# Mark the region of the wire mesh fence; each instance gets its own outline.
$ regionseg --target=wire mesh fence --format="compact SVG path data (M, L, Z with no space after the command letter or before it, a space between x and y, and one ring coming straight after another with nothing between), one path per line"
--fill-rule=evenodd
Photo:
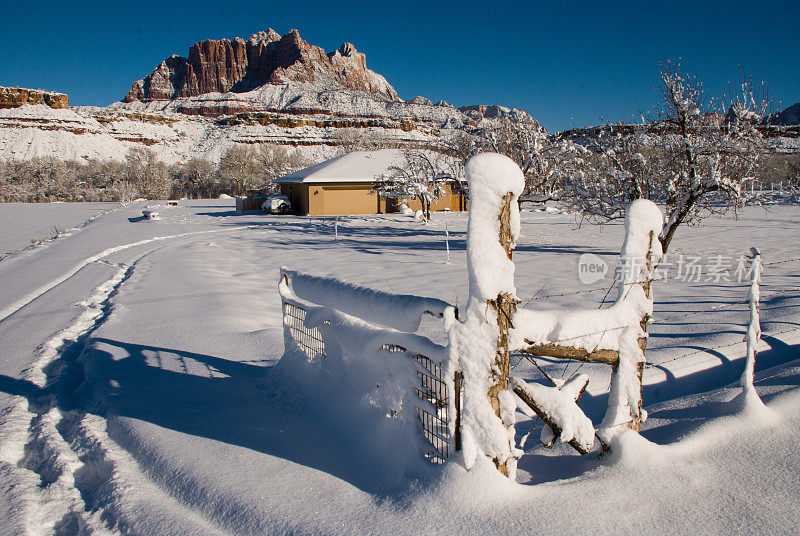
M421 388L415 388L417 396L421 399L429 402L433 407L435 414L417 406L417 413L422 423L424 435L435 449L427 453L426 457L435 463L442 463L450 454L449 407L449 389L443 378L440 366L434 363L431 359L424 355L412 353L408 356L418 362L424 369L417 372Z
M402 352L409 358L417 362L420 368L416 372L420 384L414 389L418 398L429 403L430 407L426 409L417 404L416 412L422 426L423 435L433 448L428 450L424 454L427 459L433 463L441 464L451 455L450 413L449 409L450 397L448 385L444 380L441 367L428 357L422 354L411 352L400 346L394 345L384 345L383 349L392 352Z
M305 324L306 310L298 305L282 300L284 322L289 329L291 335L296 344L304 351L310 360L314 360L317 356L326 357L324 343L322 336L317 328L308 328Z
M418 364L417 377L419 383L413 390L419 399L428 403L428 408L417 405L415 410L420 422L423 435L430 445L423 453L426 459L435 464L442 464L451 454L450 411L450 395L448 385L444 380L441 367L427 356L409 351L399 345L383 345L381 349L387 351L404 355ZM292 338L298 346L312 361L319 356L326 357L324 339L318 328L308 328L305 324L306 310L297 304L282 300L284 322Z

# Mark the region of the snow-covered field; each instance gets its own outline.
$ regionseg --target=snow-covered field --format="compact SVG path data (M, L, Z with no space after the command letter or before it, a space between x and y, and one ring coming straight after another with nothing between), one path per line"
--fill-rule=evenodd
M89 202L87 203L42 203L38 204L16 203L3 203L0 212L0 257L22 250L36 243L49 240L55 236L71 232L75 228L96 217L116 207L117 203L99 202Z
M742 409L735 384L742 373L747 306L747 282L672 277L655 285L655 322L650 328L643 396L649 415L640 438L600 460L593 454L581 458L562 444L550 451L537 447L538 430L526 442L516 485L483 464L468 473L458 461L416 472L413 480L395 472L394 458L410 455L364 442L366 423L319 409L311 394L271 373L283 352L282 314L277 285L280 266L334 276L383 291L430 296L463 306L468 294L465 245L466 213L437 214L427 227L404 216L340 217L336 240L333 219L236 214L231 200L188 201L156 207L160 220L142 219L143 202L115 209L61 238L0 260L0 490L0 534L575 534L598 533L653 534L718 533L795 534L800 526L800 296L799 261L771 263L800 257L800 206L746 207L737 222L731 217L708 219L703 227L680 229L669 255L702 258L705 266L718 254L734 260L757 244L766 264L762 290L763 349L756 362L756 386L768 410ZM574 215L523 211L521 240L514 253L517 293L527 309L601 306L612 275L586 286L578 278L578 257L590 252L613 266L624 236L621 225L576 228ZM27 240L54 225L75 226L106 207L64 203L59 216L34 216L40 206L0 205L3 234ZM580 405L597 426L607 406L608 369L584 365L591 383ZM558 377L570 377L579 364L538 360L544 370ZM538 369L522 359L513 374L540 380ZM535 421L518 415L517 439L529 433ZM450 233L450 264L446 264L445 219ZM12 212L13 234L5 225Z

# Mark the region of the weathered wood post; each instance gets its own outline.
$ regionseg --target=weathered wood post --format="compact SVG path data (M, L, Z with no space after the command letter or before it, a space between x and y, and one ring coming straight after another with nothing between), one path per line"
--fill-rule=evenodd
M647 325L651 317L652 304L650 310L644 312L639 322L642 333L638 340L638 344L641 351L641 359L637 364L638 386L639 394L637 408L632 413L632 420L628 426L632 429L638 431L644 419L642 412L642 400L641 395L644 367L646 361L647 333ZM649 238L649 246L645 256L643 269L640 274L641 280L635 283L641 285L642 291L647 301L651 304L653 303L652 288L654 269L654 248L658 247L657 254L659 257L661 253L661 246L654 231L650 230L648 234Z
M451 346L463 375L464 399L461 422L461 438L466 465L469 469L481 455L488 457L499 471L510 478L515 478L518 451L514 443L514 425L516 402L509 388L509 331L512 327L517 301L514 283L514 267L511 257L520 228L517 199L524 187L523 173L512 160L499 154L485 153L471 158L465 169L470 191L470 205L467 244L467 255L470 284L470 294L463 322L457 322L451 329Z
M510 288L499 292L495 298L487 300L487 304L494 311L497 328L497 347L494 364L491 368L493 385L489 389L487 395L496 416L500 418L504 426L513 430L514 424L513 411L511 416L507 415L508 409L503 407L502 397L501 393L509 393L510 356L509 345L509 329L513 327L512 321L517 308L516 291ZM514 241L511 230L510 216L513 193L508 193L502 197L502 204L499 219L500 224L498 237L501 245L509 260L511 261ZM496 457L492 460L503 475L509 476L508 462ZM512 435L510 447L514 448Z

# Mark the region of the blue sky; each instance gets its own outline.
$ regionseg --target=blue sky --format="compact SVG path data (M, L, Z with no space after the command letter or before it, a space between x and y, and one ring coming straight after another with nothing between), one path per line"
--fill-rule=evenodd
M321 1L289 2L137 2L109 0L105 2L6 2L0 22L0 83L68 92L71 104L105 105L122 98L135 80L147 74L169 54L187 55L191 43L208 38L245 37L270 26L281 34L296 27L304 39L331 51L347 40L367 55L368 67L385 76L404 100L421 94L435 101L443 99L457 106L473 104L499 104L526 109L552 131L598 123L602 120L632 120L637 111L650 109L657 101L659 59L681 57L684 70L700 75L709 96L723 93L739 76L740 69L767 83L776 110L800 101L800 1L741 1L713 2L673 0L659 3L646 0L617 2L437 2L433 0L397 2Z

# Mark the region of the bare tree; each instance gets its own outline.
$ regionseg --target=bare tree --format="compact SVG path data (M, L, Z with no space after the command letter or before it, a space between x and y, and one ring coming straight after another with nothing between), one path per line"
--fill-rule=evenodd
M219 163L218 174L223 181L231 185L234 195L242 195L246 194L247 190L253 186L260 174L258 163L255 152L250 146L237 144L229 147L223 155Z

